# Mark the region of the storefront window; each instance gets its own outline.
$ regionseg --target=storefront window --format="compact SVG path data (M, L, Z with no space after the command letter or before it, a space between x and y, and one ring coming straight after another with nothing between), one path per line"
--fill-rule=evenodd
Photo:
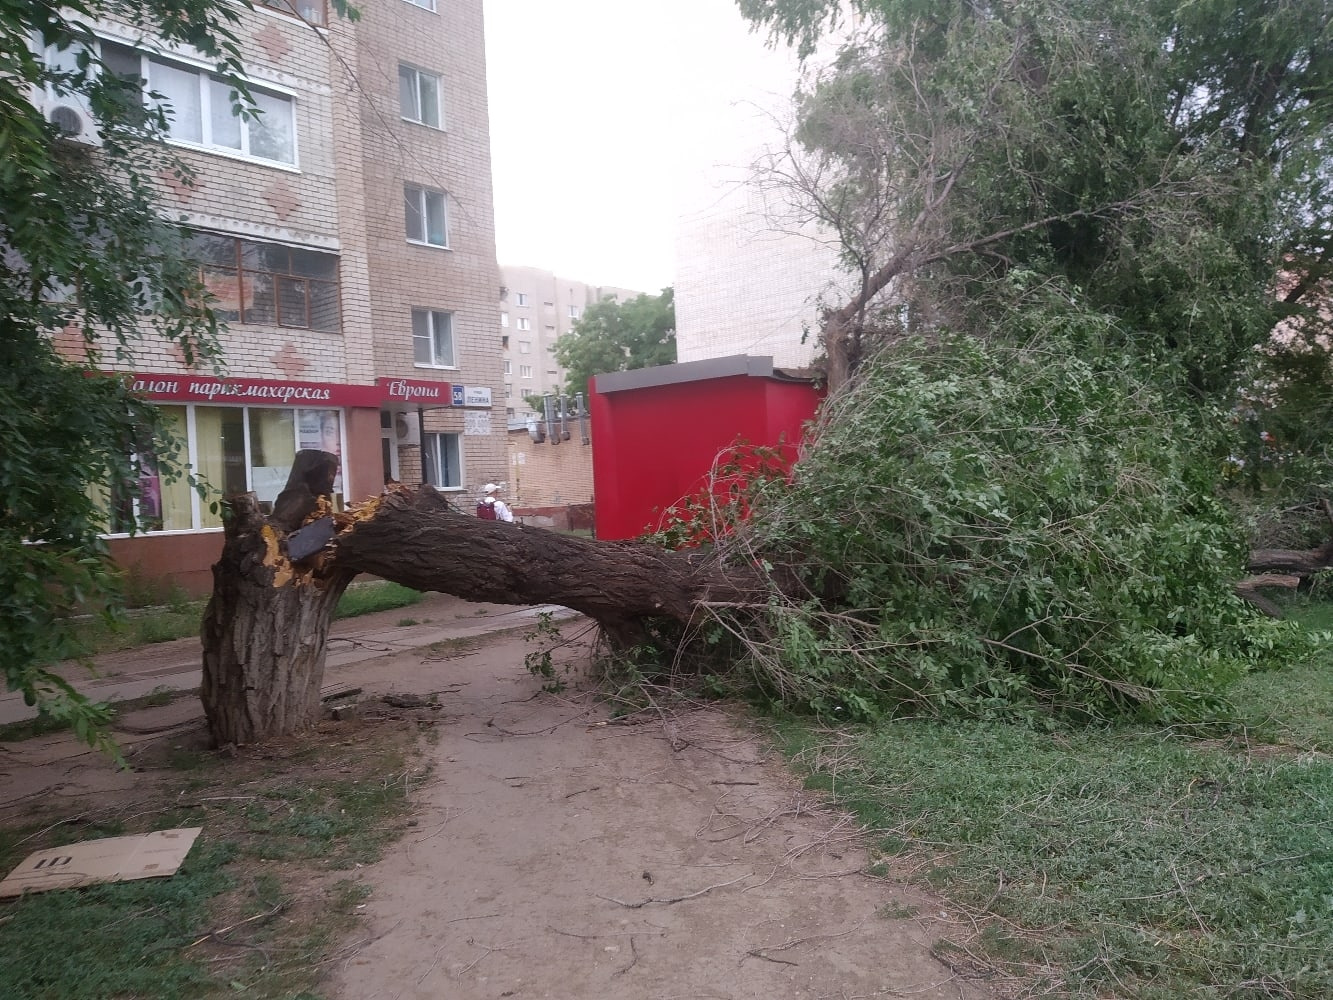
M244 441L244 409L238 408L195 406L196 451L193 457L193 465L199 476L214 490L225 496L248 491ZM221 512L212 513L205 504L201 512L201 527L220 527L222 523Z
M318 410L304 409L298 411L298 444L300 449L314 449L329 452L339 457L340 465L339 473L334 482L335 494L341 494L343 487L341 467L342 445L341 411L334 409L324 409Z
M137 454L140 470L137 483L121 483L95 489L93 494L107 515L107 531L124 534L134 526L140 531L179 531L222 527L222 515L209 509L222 496L254 492L266 514L286 485L298 449L311 448L330 452L341 457L343 449L343 410L167 405L160 409L169 434L182 444L174 462L188 469L206 488L209 496L198 505L199 521L194 523L195 491L186 474L168 481L150 446L145 444ZM341 470L334 484L334 503L340 510L344 486ZM189 447L191 425L193 452Z
M193 492L186 476L182 474L171 479L155 474L157 494L160 498L160 529L165 530L189 530L192 526L192 500ZM176 456L178 464L185 462L187 434L186 407L181 406L162 406L159 411L172 437L181 444Z
M288 409L267 409L251 408L249 412L252 488L266 513L272 510L271 505L285 486L295 457L296 425L295 411Z

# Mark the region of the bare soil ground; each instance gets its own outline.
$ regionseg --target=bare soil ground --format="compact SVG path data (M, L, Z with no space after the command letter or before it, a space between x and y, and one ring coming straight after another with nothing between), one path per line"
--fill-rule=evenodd
M715 706L675 709L616 721L589 691L548 694L524 668L525 640L513 631L386 655L330 680L353 681L365 689L355 714L322 727L318 739L372 745L375 729L421 741L426 780L413 793L416 811L411 824L378 863L355 868L350 877L369 891L357 926L321 961L322 995L348 1000L531 998L643 1000L910 997L979 1000L994 994L938 941L959 929L942 904L916 890L875 875L862 831L818 794L804 790L743 716ZM170 755L197 751L204 737L197 701L189 699L123 716L119 734L137 771L119 773L60 734L0 747L0 820L149 807ZM278 752L287 779L320 768L318 754ZM373 698L384 693L438 695L434 706L394 709ZM254 765L250 750L228 766Z

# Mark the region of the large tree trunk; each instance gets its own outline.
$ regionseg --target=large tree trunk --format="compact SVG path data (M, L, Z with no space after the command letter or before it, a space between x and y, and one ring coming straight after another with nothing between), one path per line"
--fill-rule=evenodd
M203 665L201 696L211 734L218 745L254 743L305 729L319 719L326 643L332 612L355 571L325 564L297 567L285 556L281 530L265 520L253 495L232 498L222 557L213 567L214 589L202 621Z
M212 735L219 744L260 742L302 729L319 718L325 644L331 613L350 578L366 572L420 590L440 591L473 600L512 604L554 603L577 610L596 620L614 643L630 646L644 635L644 624L654 618L688 622L703 603L763 603L771 590L768 576L754 566L728 567L704 552L670 552L653 545L628 542L601 542L457 513L435 490L425 486L418 494L400 488L359 506L353 514L338 516L339 533L324 553L294 565L286 557L283 530L261 517L253 496L234 498L222 558L214 567L215 590L204 619L204 681L201 692Z

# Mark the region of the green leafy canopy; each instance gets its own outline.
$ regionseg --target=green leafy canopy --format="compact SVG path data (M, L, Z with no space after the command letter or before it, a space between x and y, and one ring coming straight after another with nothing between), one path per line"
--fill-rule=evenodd
M674 363L676 359L674 289L667 288L657 295L642 294L622 303L608 297L588 306L571 332L557 340L555 353L558 363L567 370L569 392L589 392L589 381L594 375Z
M174 343L188 363L218 364L217 326L196 273L179 252L183 231L162 216L157 190L163 176L190 177L163 144L163 112L143 107L139 80L123 80L98 63L90 25L107 18L144 37L195 48L237 91L242 112L247 97L236 39L237 7L221 0L81 0L58 4L29 0L0 0L0 443L0 652L5 682L52 715L70 720L79 734L95 741L103 715L46 668L73 652L63 622L74 610L116 606L117 583L104 541L108 510L139 495L138 455L151 443L162 474L179 473L175 452L154 408L132 394L123 379L87 373L100 362L127 368L144 349L155 356ZM95 148L68 141L30 98L45 92L77 95L92 110L101 143ZM53 64L46 59L47 49L64 55Z

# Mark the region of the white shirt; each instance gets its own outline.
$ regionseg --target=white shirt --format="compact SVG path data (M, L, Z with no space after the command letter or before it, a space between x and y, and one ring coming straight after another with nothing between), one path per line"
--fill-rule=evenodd
M497 521L514 522L514 516L507 504L497 498L487 496L483 501L493 506Z

